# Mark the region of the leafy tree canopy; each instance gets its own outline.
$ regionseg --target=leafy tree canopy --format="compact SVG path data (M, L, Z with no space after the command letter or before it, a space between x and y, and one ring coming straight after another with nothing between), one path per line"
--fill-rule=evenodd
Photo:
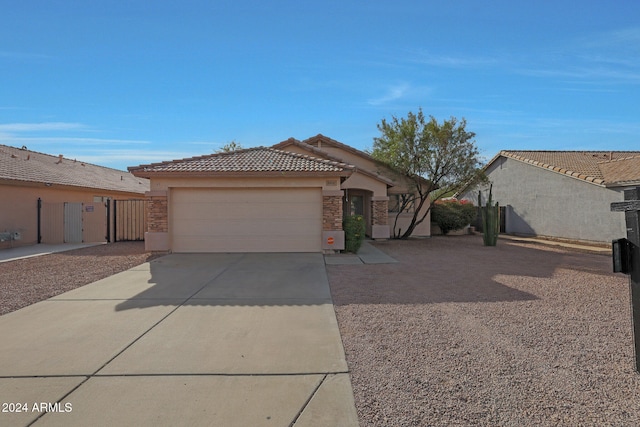
M216 152L218 153L229 152L243 149L244 148L240 144L235 142L235 140L228 143L223 146L217 151Z
M474 141L475 133L466 130L466 121L463 117L459 122L454 116L440 123L432 116L427 120L420 108L417 114L409 112L406 118L393 117L389 122L385 118L377 126L381 136L375 138L371 155L411 181L415 197L410 201L415 207L412 220L407 230L396 230L394 225L393 235L397 238L408 238L418 224L424 221L434 202L445 194L450 194L460 189L470 181L482 179L479 152ZM400 213L403 209L399 209L396 221Z

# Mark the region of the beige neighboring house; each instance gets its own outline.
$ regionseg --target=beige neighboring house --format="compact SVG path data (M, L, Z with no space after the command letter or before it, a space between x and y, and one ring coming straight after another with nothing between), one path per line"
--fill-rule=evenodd
M55 244L59 243L106 242L108 222L106 200L142 199L149 188L149 180L136 177L127 172L94 165L73 159L45 154L22 148L0 145L0 240L0 248L30 245L40 243Z
M483 169L493 186L493 199L504 207L503 229L507 234L550 237L554 238L599 243L610 243L614 239L626 236L624 214L610 211L610 204L624 200L623 190L640 185L640 151L526 151L504 150L497 154ZM462 198L470 200L477 204L478 188L471 187L460 192ZM483 197L488 188L482 187Z
M365 153L320 135L304 141L290 139L272 147L259 147L128 168L133 175L151 179L151 190L146 194L149 205L145 241L148 250L182 252L327 252L344 249L343 215L348 214L363 214L367 224L367 233L371 238L384 239L390 236L389 218L396 215L388 211L395 198L407 189L395 185L397 178L383 174L384 167ZM415 231L429 236L428 217L425 226Z

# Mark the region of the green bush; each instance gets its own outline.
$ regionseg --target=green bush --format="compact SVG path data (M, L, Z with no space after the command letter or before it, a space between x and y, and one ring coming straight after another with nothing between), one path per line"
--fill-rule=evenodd
M345 235L345 251L355 253L358 251L365 237L365 222L362 215L350 215L343 218L343 228Z
M477 213L476 207L471 203L464 201L451 200L449 201L439 201L434 204L431 209L431 220L439 226L443 234L446 235L451 231L461 229L468 225L475 220Z

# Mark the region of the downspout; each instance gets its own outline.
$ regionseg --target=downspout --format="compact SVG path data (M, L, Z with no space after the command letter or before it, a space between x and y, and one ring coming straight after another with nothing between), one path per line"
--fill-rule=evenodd
M37 203L37 243L40 244L42 240L41 233L41 216L42 202L41 198L38 198Z

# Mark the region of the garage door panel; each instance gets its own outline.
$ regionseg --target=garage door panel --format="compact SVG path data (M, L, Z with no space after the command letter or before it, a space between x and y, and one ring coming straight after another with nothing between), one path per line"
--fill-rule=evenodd
M322 210L322 197L320 188L273 188L209 189L199 188L197 189L174 189L171 193L171 220L172 248L174 252L317 252L321 250Z
M272 239L267 249L256 251L247 249L255 246L255 241L246 237L237 236L235 239L227 241L224 245L217 245L218 242L212 242L209 240L198 237L188 241L184 241L180 244L189 244L184 247L179 246L173 251L178 252L230 252L228 253L239 252L318 252L318 244L312 244L308 241L302 240L293 243L291 239Z
M174 234L195 236L202 235L210 236L215 235L219 237L249 234L250 232L252 238L260 236L271 236L278 235L268 230L264 228L271 228L275 227L280 229L287 228L287 235L294 233L305 236L314 236L318 233L309 230L309 220L284 219L280 221L271 221L267 224L256 220L249 221L234 219L226 219L222 221L198 220L189 221L189 224L177 223L173 228Z
M202 221L205 223L221 220L229 221L240 220L244 221L256 219L256 213L258 212L264 217L272 218L274 220L280 219L284 221L300 219L300 217L312 219L319 219L320 217L315 211L318 207L312 210L309 208L292 208L284 211L282 206L274 205L259 205L249 206L241 209L236 206L224 205L228 211L220 212L220 207L213 207L209 205L194 206L188 211L179 213L180 219L183 220ZM202 209L212 213L205 218L202 218Z
M214 190L205 188L205 189L182 189L173 190L172 197L176 202L201 203L205 204L212 203L218 203L222 196L227 203L251 204L260 203L271 203L278 194L282 194L286 191L290 197L287 203L297 203L304 204L312 202L317 199L315 191L310 193L308 188L280 188L276 189L270 188L259 189L253 188L230 188L226 189L218 188ZM247 200L247 191L251 192L251 198ZM193 194L198 193L198 199L194 201Z

